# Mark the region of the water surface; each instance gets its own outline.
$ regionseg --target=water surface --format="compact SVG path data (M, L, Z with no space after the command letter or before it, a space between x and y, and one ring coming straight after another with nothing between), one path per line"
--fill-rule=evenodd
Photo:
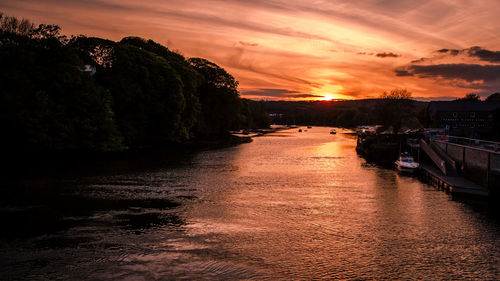
M400 176L394 170L380 169L367 163L355 153L356 139L339 131L338 135L329 135L330 128L315 127L301 133L294 129L255 138L253 142L229 148L186 154L161 153L130 159L101 163L90 169L80 169L64 176L28 180L14 190L6 189L0 212L7 229L3 231L0 250L0 279L124 280L179 279L256 279L342 279L365 280L396 279L477 279L492 280L500 278L500 224L485 205L455 201L447 194L410 177Z

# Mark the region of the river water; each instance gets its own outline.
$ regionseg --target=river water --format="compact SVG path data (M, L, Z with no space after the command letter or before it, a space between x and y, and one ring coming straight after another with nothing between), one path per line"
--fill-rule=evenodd
M232 280L244 279L265 280L335 279L350 280L411 279L478 279L491 280L500 279L500 221L486 204L453 200L448 194L422 183L418 179L399 175L394 171L367 164L355 151L356 139L340 130L337 135L329 135L329 128L316 127L300 133L296 129L283 131L255 138L253 142L234 147L193 153L155 153L139 157L99 163L91 168L68 172L63 175L28 180L14 188L3 189L1 217L6 227L2 230L0 250L0 279L53 280L170 280L174 279L197 280L201 279Z

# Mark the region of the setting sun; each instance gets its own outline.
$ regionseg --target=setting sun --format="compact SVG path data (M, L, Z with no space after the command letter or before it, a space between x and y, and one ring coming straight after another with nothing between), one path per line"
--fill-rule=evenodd
M335 99L336 99L336 97L330 94L325 94L324 97L318 99L324 101L329 101Z

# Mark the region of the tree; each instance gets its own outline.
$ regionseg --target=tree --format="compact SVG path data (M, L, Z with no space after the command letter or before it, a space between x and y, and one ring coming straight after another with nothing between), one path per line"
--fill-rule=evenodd
M76 51L85 64L91 65L97 68L97 73L100 73L104 70L112 67L112 63L114 58L114 51L116 47L116 43L110 40L103 39L95 37L86 37L81 35L76 37L71 38L68 43L68 46Z
M242 121L240 113L241 107L241 101L237 89L238 83L233 76L228 73L222 68L215 64L205 59L199 58L191 58L187 60L195 70L204 78L199 90L199 98L201 106L201 117L198 123L197 130L199 135L204 136L218 136L226 134L230 130L239 129Z
M120 42L116 45L111 68L103 72L98 78L105 87L109 89L113 97L113 107L115 111L118 126L128 145L139 145L181 141L184 137L178 134L182 129L182 112L185 106L185 100L182 94L182 82L178 75L165 59L155 54L127 43Z
M497 93L491 94L491 95L487 97L485 101L500 101L500 92L495 92Z
M0 124L5 135L0 141L6 144L0 147L25 151L75 150L80 151L113 151L125 149L125 145L131 146L172 143L179 143L194 136L203 137L218 137L233 129L267 126L269 118L258 102L241 100L237 90L238 82L222 68L204 59L195 58L187 60L182 56L155 42L137 37L126 37L119 42L93 37L78 36L68 39L60 34L60 26L40 24L36 26L27 20L7 17L0 13L0 65L8 71L0 72L0 83L2 87L0 98ZM96 69L90 74L84 71L88 65Z
M394 89L389 92L384 91L381 95L380 98L387 100L408 100L410 99L412 94L408 91L405 89Z
M411 93L405 89L394 89L389 92L385 92L379 97L381 98L377 107L377 112L378 118L386 128L392 126L394 130L394 132L398 132L404 120L413 115L414 108L413 103L411 99Z
M466 94L463 98L459 98L455 100L457 101L469 101L476 102L481 100L479 95L474 93L468 93L470 94Z
M16 34L18 35L27 36L29 35L33 32L34 28L34 24L29 21L30 20L24 19L20 20L15 17L8 16L4 16L0 12L0 28L3 32Z
M152 40L148 40L138 37L126 37L121 40L121 44L128 44L153 53L165 59L169 65L173 68L182 81L182 92L185 102L181 120L182 124L179 128L179 135L182 136L181 139L187 139L194 136L193 130L200 113L200 105L198 97L198 89L202 82L203 78L190 64L182 55L171 51L168 48L157 43Z
M241 124L242 128L248 129L252 129L265 128L269 127L271 121L269 115L265 112L263 107L262 102L245 99L241 99L241 111L240 116Z
M349 128L357 126L359 121L360 113L358 109L356 108L350 108L341 111L340 115L338 115L337 120L337 124L343 127L345 127Z
M52 150L104 151L119 150L123 148L120 135L115 126L113 112L111 108L111 98L108 91L102 87L93 79L80 71L80 67L83 63L75 51L56 38L40 36L36 38L30 34L7 31L3 29L0 35L0 65L9 71L0 71L0 83L2 87L2 95L0 95L0 122L4 133L1 141L11 150L20 150L26 152Z

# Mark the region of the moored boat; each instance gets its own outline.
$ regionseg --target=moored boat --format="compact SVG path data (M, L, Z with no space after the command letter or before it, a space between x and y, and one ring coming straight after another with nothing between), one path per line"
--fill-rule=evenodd
M396 168L399 172L408 173L414 174L419 168L419 163L414 161L413 157L411 156L406 152L401 154L397 161L395 162Z

